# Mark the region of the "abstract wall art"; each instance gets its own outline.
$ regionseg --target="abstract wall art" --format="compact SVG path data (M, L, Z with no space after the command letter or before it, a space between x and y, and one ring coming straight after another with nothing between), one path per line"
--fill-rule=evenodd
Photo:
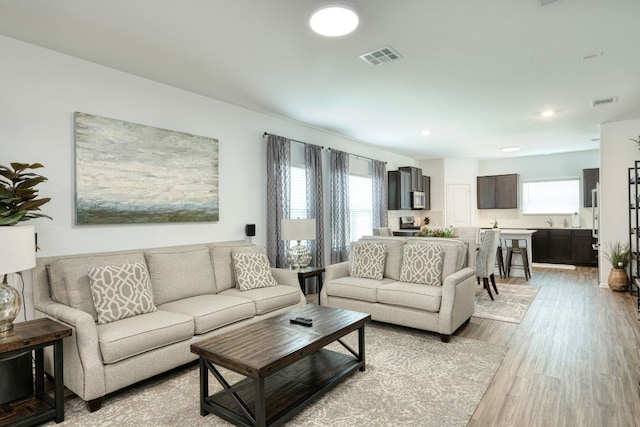
M75 157L76 225L101 224L189 222L219 221L218 170L218 141L215 139L77 112L75 116Z

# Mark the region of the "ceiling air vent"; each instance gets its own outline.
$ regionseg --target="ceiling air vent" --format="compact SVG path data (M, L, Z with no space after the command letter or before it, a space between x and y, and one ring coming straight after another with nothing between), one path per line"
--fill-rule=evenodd
M594 107L606 104L613 103L617 102L618 98L617 96L615 97L611 97L593 100L592 101L592 107Z
M557 2L560 0L537 0L540 7L544 7Z
M394 49L390 46L386 46L359 56L361 59L373 66L383 65L382 64L400 59L402 56Z

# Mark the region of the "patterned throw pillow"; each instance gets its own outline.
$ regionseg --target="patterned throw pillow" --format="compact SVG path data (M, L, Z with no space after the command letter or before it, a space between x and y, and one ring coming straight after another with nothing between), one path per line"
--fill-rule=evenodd
M98 323L103 324L137 315L157 311L153 300L150 281L146 265L140 261L132 264L113 265L90 268L88 273L94 306L98 314Z
M266 255L262 253L246 253L232 252L233 265L237 283L240 290L243 291L259 288L275 286L278 284L272 276L270 266Z
M441 246L437 245L431 245L417 244L415 245L405 245L403 252L403 257L401 270L400 281L405 282L418 283L433 286L442 286L441 280L444 252Z
M371 243L359 242L353 245L350 257L350 274L352 277L367 278L378 280L382 280L384 271L386 248L384 244L378 243Z

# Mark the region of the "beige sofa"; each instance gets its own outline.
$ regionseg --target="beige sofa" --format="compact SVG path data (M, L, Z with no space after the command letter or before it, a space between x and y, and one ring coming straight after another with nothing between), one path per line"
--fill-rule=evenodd
M192 343L258 320L283 313L296 306L307 304L295 271L269 268L265 261L266 272L270 270L275 281L270 286L241 291L237 286L232 263L232 252L264 253L264 248L238 241L81 255L40 258L34 271L34 303L37 317L48 317L72 327L73 335L63 340L64 368L64 385L85 401L90 411L99 409L104 395L197 359L189 350ZM105 323L100 322L105 313L96 309L92 287L95 283L93 275L90 284L89 273L120 266L138 265L147 271L155 310ZM52 355L48 353L45 357L48 372L52 372Z
M354 275L354 245L349 261L326 267L324 284L321 294L321 303L334 307L370 313L374 320L440 333L443 342L448 342L452 333L472 317L475 306L475 268L467 266L469 244L453 239L387 237L373 237L361 238L357 243L372 243L384 246L385 253L382 277L375 278L367 277L368 273ZM431 254L428 262L422 257L424 253ZM369 261L376 256L371 253L366 256Z

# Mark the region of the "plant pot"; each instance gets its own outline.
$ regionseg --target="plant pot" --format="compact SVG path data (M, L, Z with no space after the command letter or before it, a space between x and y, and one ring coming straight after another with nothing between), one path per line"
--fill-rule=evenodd
M627 273L625 269L617 269L613 268L610 272L608 279L608 284L611 289L615 291L625 291L628 289L629 281Z

